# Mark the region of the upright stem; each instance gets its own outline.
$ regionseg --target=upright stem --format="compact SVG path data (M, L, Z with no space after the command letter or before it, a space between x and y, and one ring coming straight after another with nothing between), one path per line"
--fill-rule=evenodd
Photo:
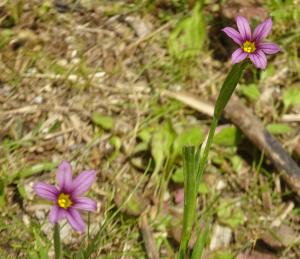
M183 223L182 234L179 252L179 259L184 259L185 257L194 222L195 218L195 213L197 193L196 186L196 181L198 161L198 153L194 147L189 146L183 148L183 160L184 182L184 210Z
M197 186L199 185L201 178L203 174L208 156L211 145L212 144L215 131L218 124L218 122L219 118L217 118L214 114L210 128L209 133L203 152L201 152L201 158L200 163L197 174L197 181L196 179Z
M89 245L90 241L90 212L88 212L88 224L87 239L87 245Z
M214 110L214 114L210 128L208 137L206 141L202 146L199 160L199 151L195 152L195 148L189 147L184 148L183 153L184 186L184 204L183 227L181 240L178 259L183 259L185 258L188 245L195 219L196 211L197 190L206 165L207 160L210 148L212 144L215 131L219 120L238 83L248 62L244 62L234 65L225 80L221 88ZM199 237L192 255L192 258L201 257L205 239L206 241L208 233L200 233Z
M55 223L54 228L54 232L53 236L54 240L55 259L61 259L62 257L62 249L60 237L60 228L58 223Z
M210 128L209 133L207 140L205 144L204 150L201 154L201 158L200 163L199 170L197 174L197 184L199 184L206 165L207 160L209 151L213 140L214 134L220 118L238 83L240 79L247 64L247 60L243 62L238 64L234 64L231 70L227 76L222 86L215 105L214 110L214 114Z

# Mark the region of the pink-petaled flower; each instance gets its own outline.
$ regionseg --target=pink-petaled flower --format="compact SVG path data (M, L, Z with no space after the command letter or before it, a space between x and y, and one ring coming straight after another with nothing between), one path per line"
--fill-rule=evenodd
M34 185L34 189L37 195L43 198L53 202L53 206L49 214L49 221L54 224L63 219L67 219L72 228L80 232L84 232L85 228L85 224L78 210L91 211L96 211L97 206L94 200L82 196L90 187L95 180L96 172L93 170L84 171L78 175L75 179L72 179L72 169L70 163L63 161L58 168L56 178L58 185L58 187L42 182L38 182Z
M232 57L232 63L239 63L247 57L251 58L250 59L257 68L265 69L267 64L266 54L274 54L281 51L280 47L274 43L264 42L263 41L270 32L272 28L272 21L270 17L256 27L252 35L251 30L249 23L247 19L241 16L237 16L236 20L238 31L231 27L225 27L222 31L226 33L232 40L240 46L237 50L233 52Z

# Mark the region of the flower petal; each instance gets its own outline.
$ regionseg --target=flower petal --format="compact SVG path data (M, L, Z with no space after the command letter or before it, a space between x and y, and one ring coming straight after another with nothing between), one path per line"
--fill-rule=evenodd
M251 40L251 29L248 21L245 17L241 16L237 16L236 20L238 29L241 35L243 41L247 40Z
M87 170L89 171L84 171L77 176L74 181L73 181L71 190L72 194L73 197L82 195L84 193L87 191L95 180L96 175L96 171L92 170Z
M73 208L69 208L66 213L66 217L69 223L72 227L75 230L80 232L84 232L85 228L85 224L80 214L77 210Z
M59 221L60 220L61 220L66 217L66 214L65 209L63 209L56 205L54 205L51 210L49 214L48 218L51 223L55 223Z
M254 53L252 53L249 55L250 59L257 68L265 69L267 64L267 60L265 55L262 50L258 50Z
M253 34L253 39L257 42L258 42L265 38L270 32L272 28L272 22L271 18L269 18L267 19L256 27Z
M244 51L240 48L236 50L232 53L232 62L233 64L238 63L245 59L246 58L248 54L244 52Z
M33 188L37 195L42 198L53 201L56 201L58 193L58 191L55 186L45 183L41 182L37 182L34 186Z
M81 210L92 211L96 211L97 207L97 203L93 200L89 198L85 197L78 197L74 199L73 198L74 204L73 206L72 204L72 208L78 209Z
M242 39L241 35L238 31L233 28L229 27L225 27L225 28L221 30L226 33L228 37L229 37L235 42L240 45L242 45Z
M260 43L256 46L266 54L274 54L280 51L281 51L281 49L277 44L273 43Z
M61 163L58 168L56 178L61 191L63 191L67 192L70 190L72 183L72 169L70 163L69 163L65 161Z

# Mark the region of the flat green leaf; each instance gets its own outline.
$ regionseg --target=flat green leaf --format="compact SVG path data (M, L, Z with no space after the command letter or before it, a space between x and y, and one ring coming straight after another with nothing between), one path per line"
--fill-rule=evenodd
M276 71L273 65L272 64L268 64L267 68L261 72L260 79L263 80L267 79L269 77L274 75Z
M153 130L152 128L146 128L142 130L138 133L139 140L140 138L143 142L148 143L150 142L151 138L151 137Z
M284 134L292 132L294 130L291 127L286 124L280 123L271 123L266 126L266 128L270 133L275 134Z
M237 173L239 173L242 169L243 161L240 156L236 155L232 156L230 158L232 164L233 170Z
M202 48L204 44L206 37L206 28L205 24L201 4L199 0L193 10L190 17L185 18L179 22L175 28L170 34L168 42L168 47L170 54L176 58L181 59L192 57L198 54Z
M50 171L57 167L57 163L48 162L44 162L44 163L35 164L35 165L28 167L25 168L12 175L10 180L14 180L22 178L26 178L32 176L32 175L40 173L44 171Z
M24 185L24 184L22 181L18 183L17 186L18 191L20 195L23 199L27 199L27 196L26 191Z
M172 175L171 180L172 178L173 182L178 183L183 183L184 181L184 177L183 170L182 168L178 168Z
M243 212L241 208L237 206L237 203L232 199L221 199L217 211L218 220L222 223L229 226L233 229L237 228L240 225L244 223L245 219L244 213Z
M0 49L4 47L10 40L13 35L13 34L12 30L8 29L4 29L0 34Z
M243 85L240 87L241 93L245 96L250 100L252 101L256 101L259 98L260 94L258 86L255 84L252 84L248 85Z
M181 153L184 146L189 146L193 145L194 146L198 146L203 142L204 138L204 134L203 129L202 129L198 127L193 127L184 131L177 136L174 142L173 146L173 150L175 154L176 155Z
M206 194L209 193L209 189L208 185L204 182L203 181L199 183L198 192L198 193L202 194Z
M110 116L103 115L97 112L94 112L92 115L92 120L94 124L101 127L106 130L111 130L114 126L114 122L115 124L114 118L113 118Z
M299 84L298 86L285 89L283 93L283 101L285 109L287 109L291 106L298 105L300 104L300 95Z
M120 138L116 136L112 136L110 139L110 143L114 146L114 151L111 155L109 159L109 161L111 161L115 159L118 155L121 147L122 145L121 139Z
M154 157L155 164L155 168L153 173L157 173L161 168L163 164L164 159L170 156L171 149L175 136L175 134L170 123L168 122L164 124L163 123L162 127L155 132L151 140L151 152L153 159Z
M241 140L241 133L239 129L234 126L229 126L231 127L226 127L224 128L218 133L214 136L213 143L224 146L235 146L239 144Z

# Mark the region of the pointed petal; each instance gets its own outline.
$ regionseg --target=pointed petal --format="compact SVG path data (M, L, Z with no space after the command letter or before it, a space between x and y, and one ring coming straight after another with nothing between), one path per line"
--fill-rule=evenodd
M61 191L66 191L67 193L70 189L72 184L72 169L70 163L69 163L65 161L61 163L58 168L56 178Z
M73 200L74 201L74 205L72 207L76 209L88 211L96 211L97 207L97 203L93 200L89 198L85 197L78 197Z
M248 21L245 17L239 16L237 16L236 20L238 29L241 35L243 41L247 40L251 40L251 29Z
M37 182L34 186L33 188L37 195L42 198L53 201L56 201L58 195L58 191L55 186L41 182Z
M87 170L89 171L84 171L77 176L74 181L73 181L71 190L73 198L74 197L79 196L86 192L90 187L95 180L96 175L96 171L92 170Z
M85 228L85 224L80 214L77 210L73 208L69 208L66 213L66 217L69 223L72 227L75 230L79 232L84 232Z
M250 59L257 68L265 69L267 64L267 60L265 55L262 50L259 50L254 53L252 53L249 55Z
M226 33L228 37L230 37L233 41L239 45L242 45L242 38L239 32L233 28L229 27L225 27L225 28L221 30Z
M267 19L256 27L253 34L253 41L254 39L257 43L258 42L264 39L270 32L272 28L272 22L271 18L269 18Z
M248 54L244 52L244 51L240 48L238 49L232 53L232 62L233 64L238 63L245 59L246 58Z
M50 222L53 223L55 223L59 221L60 220L61 220L66 217L65 210L56 205L54 205L51 209L51 210L48 217Z
M256 46L266 54L274 54L280 51L282 51L281 49L277 44L273 43L260 43Z

